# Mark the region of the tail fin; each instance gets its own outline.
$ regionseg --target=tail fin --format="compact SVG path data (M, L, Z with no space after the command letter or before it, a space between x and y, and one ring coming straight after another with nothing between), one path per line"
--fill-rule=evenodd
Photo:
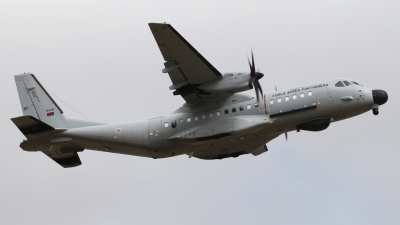
M14 76L20 100L22 111L24 116L31 116L53 127L58 128L68 128L68 122L66 118L65 118L61 109L44 88L33 74L29 73L18 75Z

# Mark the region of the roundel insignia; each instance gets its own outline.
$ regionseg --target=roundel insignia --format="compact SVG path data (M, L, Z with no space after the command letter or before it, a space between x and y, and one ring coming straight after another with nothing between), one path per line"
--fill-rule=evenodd
M122 128L118 128L114 131L118 134L119 132L120 134L122 130L120 129Z

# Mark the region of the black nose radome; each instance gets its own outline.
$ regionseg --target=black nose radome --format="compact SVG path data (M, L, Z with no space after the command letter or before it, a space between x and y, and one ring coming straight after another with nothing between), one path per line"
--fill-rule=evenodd
M377 104L382 105L386 103L388 99L388 96L387 92L386 92L382 90L373 90L372 92L374 103Z

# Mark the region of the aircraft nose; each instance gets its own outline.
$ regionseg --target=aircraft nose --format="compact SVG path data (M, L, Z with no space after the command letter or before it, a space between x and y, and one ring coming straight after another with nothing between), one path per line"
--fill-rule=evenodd
M377 104L382 105L386 103L388 99L388 95L386 91L382 90L373 90L372 92L374 103Z

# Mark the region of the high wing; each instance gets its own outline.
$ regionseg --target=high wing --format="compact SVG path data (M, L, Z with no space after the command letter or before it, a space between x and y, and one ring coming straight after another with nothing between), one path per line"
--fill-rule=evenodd
M150 23L149 26L159 47L165 61L165 67L161 72L168 73L173 84L170 86L170 90L175 90L173 95L181 95L187 103L197 102L203 99L212 97L213 93L205 93L195 87L222 78L222 74L212 65L188 42L169 24Z

